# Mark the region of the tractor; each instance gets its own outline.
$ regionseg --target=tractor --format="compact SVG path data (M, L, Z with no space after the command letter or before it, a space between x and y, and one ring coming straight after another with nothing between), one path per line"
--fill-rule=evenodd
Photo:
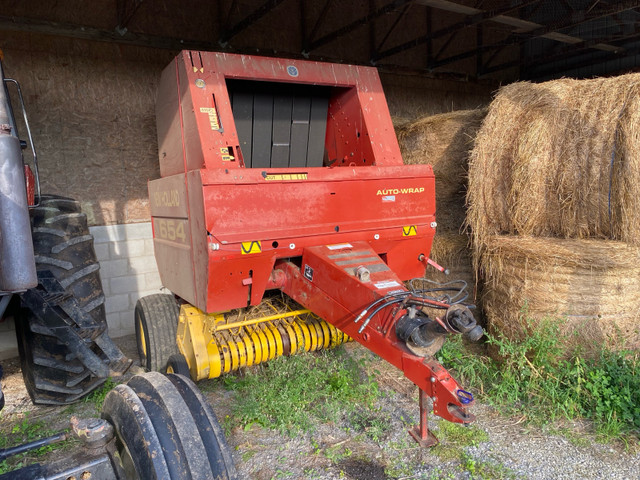
M87 222L78 202L69 198L40 194L37 158L18 81L5 77L0 60L0 163L0 318L14 318L24 381L33 403L48 405L64 405L77 401L112 377L123 375L131 363L108 336L99 268ZM71 433L62 432L43 439L0 450L0 463L9 457L61 441L73 435L81 440L81 446L72 456L46 465L34 464L0 476L3 480L92 478L97 480L126 479L233 479L237 476L217 420L206 400L189 379L152 372L132 377L127 384L118 385L106 395L101 419L71 419ZM20 102L29 142L20 141L7 85L15 85ZM22 150L31 146L34 170L25 165ZM5 399L0 388L0 410L4 407Z

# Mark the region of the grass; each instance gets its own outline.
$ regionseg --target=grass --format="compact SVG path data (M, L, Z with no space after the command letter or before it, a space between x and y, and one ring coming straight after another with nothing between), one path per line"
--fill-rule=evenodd
M363 409L370 411L381 394L376 382L370 379L358 363L347 355L343 347L314 353L277 358L268 363L247 371L244 375L225 376L222 380L225 387L237 392L231 413L224 423L228 425L240 425L246 428L257 425L293 436L301 432L312 431L315 423L328 422L338 423ZM368 434L377 438L384 434L382 423L371 417L365 420L366 425L358 426Z
M0 449L9 447L41 439L59 432L53 430L41 420L31 420L26 412L22 419L7 432L0 430ZM64 441L45 446L35 450L11 457L4 461L0 462L0 475L23 467L55 450L65 449L77 443L76 439L72 437ZM91 406L94 412L83 412L83 416L99 416L106 394L118 384L109 377L103 385L84 398L83 402ZM73 404L66 407L61 413L65 416L75 414L78 409L78 404Z
M58 432L51 429L42 421L31 421L27 413L25 413L21 421L15 424L7 431L0 431L0 449L6 448L40 439L53 435ZM24 466L52 451L64 448L73 442L73 439L68 439L61 442L41 447L35 450L11 457L8 459L0 462L0 475L4 474Z
M104 400L108 392L112 390L117 384L110 376L100 387L93 391L87 396L83 400L85 403L89 403L93 404L98 416L104 402Z
M508 414L524 415L528 421L541 425L549 424L561 419L573 420L579 418L586 418L592 421L598 436L606 442L624 435L637 438L640 427L640 359L638 352L614 352L603 349L595 359L587 360L578 353L566 359L562 338L558 333L558 321L548 320L540 322L534 327L530 320L525 319L529 324L530 334L521 341L513 341L503 337L488 335L488 346L498 353L495 359L485 354L473 353L464 345L459 337L450 338L438 355L440 361L455 372L462 383L474 386L480 393L481 401L492 404Z

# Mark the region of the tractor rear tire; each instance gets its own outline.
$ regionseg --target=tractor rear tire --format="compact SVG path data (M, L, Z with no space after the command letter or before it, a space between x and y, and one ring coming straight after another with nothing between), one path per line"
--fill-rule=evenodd
M23 375L28 393L34 403L60 405L74 402L102 384L108 376L124 373L130 364L108 337L104 303L105 299L99 274L99 266L93 246L93 238L88 229L87 219L78 202L68 198L42 195L40 205L31 210L32 233L39 286L22 294L23 307L17 312L16 331Z
M197 389L190 380L179 376L178 385L186 384L191 386L178 388L172 380L156 371L133 377L126 385L119 385L107 394L103 406L102 417L112 423L116 432L116 444L127 478L179 480L188 478L195 480L206 479L237 480L237 474L224 438L220 444L216 431L209 427L209 423L201 423L212 411L203 397L195 398L189 391ZM228 464L210 461L224 449ZM215 453L209 452L211 448Z
M135 308L135 327L136 337L141 366L150 371L159 371L164 372L170 356L179 353L176 338L177 328L179 317L179 306L174 296L169 294L153 294L139 299Z

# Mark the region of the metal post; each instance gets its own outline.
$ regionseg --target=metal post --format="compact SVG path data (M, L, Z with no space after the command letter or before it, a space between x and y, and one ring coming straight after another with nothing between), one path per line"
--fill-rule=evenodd
M427 409L429 398L427 394L424 390L420 389L419 394L420 425L408 431L417 443L426 448L437 445L439 442L437 438L428 428L428 409Z

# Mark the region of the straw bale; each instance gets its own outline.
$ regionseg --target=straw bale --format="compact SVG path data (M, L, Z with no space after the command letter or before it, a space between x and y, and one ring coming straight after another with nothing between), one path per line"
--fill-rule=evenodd
M490 330L514 339L526 334L523 314L535 322L548 318L558 322L569 354L579 345L586 354L594 353L603 344L615 349L626 348L639 349L640 343L640 249L622 242L608 240L541 238L522 236L492 236L487 238L481 266L486 282L483 291L483 304Z
M640 73L616 77L587 80L562 79L539 84L524 82L509 85L499 90L477 135L469 166L468 222L474 233L476 247L481 250L488 236L507 234L549 236L568 238L608 238L636 244L640 242L640 196L637 189L640 184L640 160L637 155L640 150Z
M424 117L412 122L396 126L396 131L405 164L432 164L436 180L436 194L437 216L439 229L454 232L458 232L464 222L468 159L475 135L486 113L484 109L464 110Z

